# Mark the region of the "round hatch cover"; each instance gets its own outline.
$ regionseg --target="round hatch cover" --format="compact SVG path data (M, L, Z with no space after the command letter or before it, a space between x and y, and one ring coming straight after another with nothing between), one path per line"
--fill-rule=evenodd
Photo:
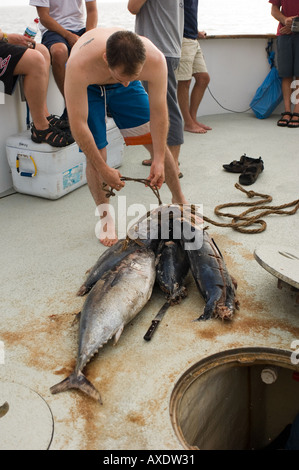
M49 448L52 440L54 424L52 414L48 405L40 395L27 387L16 383L0 382L0 450L45 450Z

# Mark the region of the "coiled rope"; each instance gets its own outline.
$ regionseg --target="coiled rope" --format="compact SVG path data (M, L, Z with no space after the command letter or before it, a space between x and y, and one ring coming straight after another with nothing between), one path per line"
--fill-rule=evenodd
M223 217L227 217L232 219L230 223L221 223L204 216L203 219L207 222L220 227L230 227L235 230L242 233L249 233L253 234L262 232L266 229L267 225L265 221L261 218L272 214L285 215L294 215L299 208L299 199L292 202L277 206L273 206L265 205L271 203L273 198L269 195L259 193L251 190L249 191L245 190L240 184L236 183L235 187L246 194L248 198L259 197L262 199L252 202L244 202L228 203L219 205L214 209L214 213L218 216ZM238 207L236 206L247 207L251 207L240 214L236 214L221 212L222 209L229 207ZM257 215L248 216L256 211L261 211ZM260 227L249 229L253 225L259 225ZM285 210L291 207L294 208L290 210Z

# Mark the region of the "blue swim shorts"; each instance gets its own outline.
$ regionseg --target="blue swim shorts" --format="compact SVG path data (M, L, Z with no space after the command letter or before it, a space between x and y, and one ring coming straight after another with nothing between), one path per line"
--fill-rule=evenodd
M106 123L105 121L106 113L113 118L123 137L126 145L144 145L152 143L150 131L150 113L148 96L140 81L132 81L127 88L121 84L97 85L90 85L88 88L88 103L89 107L88 124L98 148L101 149L108 145L106 134Z

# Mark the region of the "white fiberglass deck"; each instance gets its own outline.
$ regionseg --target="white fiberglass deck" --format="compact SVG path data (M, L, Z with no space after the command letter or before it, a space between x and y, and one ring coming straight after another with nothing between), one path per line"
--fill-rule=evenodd
M37 392L48 405L53 415L53 439L48 427L50 449L149 449L181 449L182 445L173 431L169 414L169 400L176 381L193 364L212 354L229 349L255 346L290 350L293 342L299 339L299 307L296 303L296 294L287 288L277 289L277 279L259 265L254 257L255 247L269 244L298 248L299 212L293 216L271 215L265 218L267 229L261 234L245 234L209 224L209 230L221 251L230 272L237 279L240 308L231 322L216 320L193 322L203 310L204 303L192 279L188 277L189 296L179 305L169 309L152 340L145 343L143 336L164 301L163 294L155 288L150 302L125 330L116 346L107 344L85 369L86 375L101 392L103 402L101 406L75 390L51 396L49 388L72 372L76 360L78 324L75 319L85 300L75 295L84 278L86 270L91 267L105 249L95 237L96 218L94 204L86 185L56 201L19 194L13 194L0 200L1 226L1 316L0 339L4 352L0 366L0 383L18 384ZM234 187L239 175L225 172L221 165L240 158L243 153L254 158L263 157L265 168L255 184L245 188L273 196L272 206L285 204L299 199L299 169L298 148L299 130L276 127L277 115L261 122L249 113L203 117L199 119L214 128L205 135L185 134L185 143L181 148L180 168L184 176L180 181L189 202L203 204L205 216L225 223L229 220L214 217L214 206L229 202L249 202L248 197ZM148 169L140 163L148 155L142 147L126 148L121 174L142 179L148 175ZM127 182L119 196L126 196L127 206L137 202L149 206L157 202L151 190L137 183ZM164 203L170 203L170 194L165 184L160 194ZM244 207L228 209L239 214ZM117 196L112 201L117 213Z

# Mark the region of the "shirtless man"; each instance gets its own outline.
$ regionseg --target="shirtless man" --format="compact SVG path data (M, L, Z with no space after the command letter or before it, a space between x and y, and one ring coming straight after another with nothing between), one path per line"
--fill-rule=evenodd
M102 188L103 182L119 192L125 184L121 179L121 173L116 169L110 168L106 163L107 156L106 149L107 144L105 119L107 106L127 145L144 145L154 157L149 176L150 185L160 188L165 180L172 194L172 203L187 203L181 189L175 163L166 143L168 131L168 116L166 96L167 90L167 69L165 57L147 38L139 36L135 33L117 28L98 28L85 33L77 42L73 48L67 65L65 87L65 94L72 133L81 150L85 153L87 161L86 176L90 191L97 206L110 202ZM112 246L117 240L114 222L108 211L102 213L102 236L99 240L106 246ZM148 96L140 83L143 79L148 82Z

